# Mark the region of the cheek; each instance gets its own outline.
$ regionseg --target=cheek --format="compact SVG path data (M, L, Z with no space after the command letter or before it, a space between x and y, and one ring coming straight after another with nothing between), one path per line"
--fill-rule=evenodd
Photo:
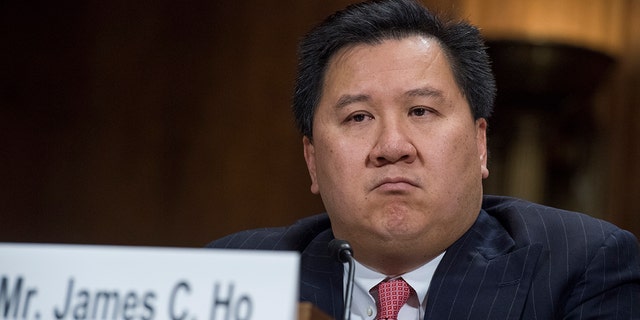
M336 184L336 180L343 174L348 163L347 159L345 158L349 153L339 147L341 146L327 145L323 145L319 148L317 148L317 162L316 164L318 172L318 180L321 188L326 185L330 186Z
M452 131L438 139L439 143L430 145L426 157L428 163L430 158L433 160L431 169L443 173L443 180L449 183L455 183L460 176L465 176L480 169L479 162L479 158L475 136L468 134L464 134L467 130L463 131Z
M322 149L317 151L318 158L317 169L317 180L320 194L326 206L330 207L335 206L348 206L349 203L361 198L365 183L366 175L361 152L351 148L346 144L323 145Z

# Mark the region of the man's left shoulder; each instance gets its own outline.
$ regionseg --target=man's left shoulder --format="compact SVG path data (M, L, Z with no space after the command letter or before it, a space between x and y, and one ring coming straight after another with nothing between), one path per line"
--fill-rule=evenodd
M589 242L602 242L612 236L616 236L635 239L633 235L611 223L582 213L564 210L530 202L525 200L515 198L499 196L484 196L482 209L500 222L503 226L516 240L520 239L529 242L553 242L556 238L571 239L589 239Z

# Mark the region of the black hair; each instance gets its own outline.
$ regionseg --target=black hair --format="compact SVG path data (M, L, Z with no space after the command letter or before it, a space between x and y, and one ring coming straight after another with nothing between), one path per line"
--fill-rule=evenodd
M324 78L329 61L337 51L347 46L359 44L376 44L388 39L401 39L415 35L429 37L438 41L447 57L457 84L470 105L471 111L475 119L489 117L492 111L495 98L495 81L484 42L477 28L464 21L447 20L439 17L414 0L372 0L348 6L330 16L304 36L299 46L297 75L293 100L293 108L296 124L302 135L312 138L312 126L315 110L322 94Z

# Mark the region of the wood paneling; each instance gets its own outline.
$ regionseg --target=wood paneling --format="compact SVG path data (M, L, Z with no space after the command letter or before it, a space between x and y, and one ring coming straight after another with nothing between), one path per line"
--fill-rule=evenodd
M283 225L323 209L319 198L309 193L309 181L302 156L301 139L294 128L289 109L294 74L296 44L301 35L325 16L351 1L194 1L188 3L165 0L152 2L112 1L75 3L7 1L0 3L0 62L0 241L20 241L147 245L198 246L230 232L253 227ZM617 78L610 95L601 97L607 107L610 148L611 212L614 220L638 231L637 176L638 144L638 67L629 50L638 50L636 30L625 34L626 70ZM462 1L429 1L437 10L456 13ZM637 23L629 16L625 20L637 29ZM636 1L633 14L639 13Z
M623 18L625 26L623 36L624 41L616 70L611 76L610 80L599 94L597 98L596 111L604 131L603 138L607 141L601 152L606 154L607 165L602 168L605 172L607 178L601 182L606 183L608 192L603 195L607 200L606 218L615 223L629 229L640 238L640 165L640 117L640 1L629 0Z

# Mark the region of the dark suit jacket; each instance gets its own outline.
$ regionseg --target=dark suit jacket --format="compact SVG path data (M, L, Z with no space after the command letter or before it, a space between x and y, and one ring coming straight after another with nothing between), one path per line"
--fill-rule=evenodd
M434 275L428 293L425 319L640 319L640 252L636 238L630 233L611 224L582 214L555 209L512 198L485 196L482 209L476 222L464 235L449 247ZM288 227L251 230L234 234L213 242L209 246L215 248L261 249L272 250L298 250L301 254L300 301L309 301L338 320L343 312L343 266L328 255L327 244L333 237L330 221L325 213L303 219Z

